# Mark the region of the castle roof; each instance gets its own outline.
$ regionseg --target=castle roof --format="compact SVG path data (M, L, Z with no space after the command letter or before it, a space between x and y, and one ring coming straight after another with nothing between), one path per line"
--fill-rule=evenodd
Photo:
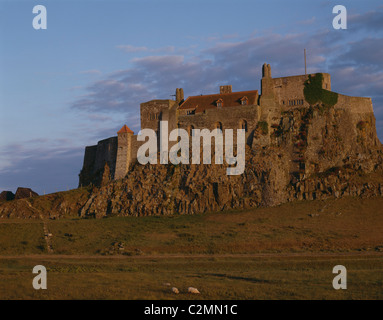
M212 94L208 95L192 96L188 97L179 107L180 110L195 110L195 113L203 112L207 109L217 108L218 104L223 108L237 107L242 105L242 101L247 100L249 105L257 104L258 94L258 90L253 90L249 91L244 91L228 93Z
M117 133L117 134L124 133L133 133L131 134L135 133L125 124Z

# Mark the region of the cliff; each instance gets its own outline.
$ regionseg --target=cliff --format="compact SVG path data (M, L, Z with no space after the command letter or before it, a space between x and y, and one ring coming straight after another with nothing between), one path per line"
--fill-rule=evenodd
M292 201L334 198L347 196L364 197L383 196L383 148L376 135L375 120L370 99L339 96L336 106L330 107L319 104L309 108L299 108L283 112L279 118L272 118L272 122L258 125L246 150L246 161L245 172L240 176L226 176L226 165L142 165L135 163L130 169L126 178L110 182L106 174L101 187L85 188L44 196L5 202L0 204L0 218L38 218L42 215L52 218L73 216L90 217L102 217L112 215L156 215L189 214L223 210L249 208L261 206L273 206Z
M279 119L273 118L273 123L267 125L265 131L260 125L254 134L251 146L247 146L245 173L239 176L226 176L226 165L134 165L125 179L112 182L92 193L80 212L80 216L135 215L189 214L211 211L278 205L285 202L299 200L325 199L329 197L356 196L366 197L383 195L383 148L376 135L375 120L370 99L340 96L337 104L332 107L321 104L311 107L284 111Z

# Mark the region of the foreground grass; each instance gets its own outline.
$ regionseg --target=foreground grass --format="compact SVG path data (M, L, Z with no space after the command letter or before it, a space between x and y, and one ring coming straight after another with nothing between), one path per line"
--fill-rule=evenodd
M138 252L144 254L167 254L182 253L195 254L199 253L208 254L233 253L322 252L383 251L383 198L367 199L346 198L341 200L308 201L285 204L279 207L194 215L184 215L153 217L113 217L102 219L67 219L46 221L49 230L53 235L51 240L55 254L107 255L112 254L134 255ZM0 220L0 238L1 242L0 255L47 253L44 247L42 223L32 220L26 220ZM122 244L123 248L119 249L115 244Z
M383 266L383 256L361 256L355 257L290 257L272 258L268 257L256 258L252 257L210 258L169 258L145 259L136 257L94 259L57 259L53 258L20 260L21 259L0 259L0 299L383 299L383 293ZM44 264L48 271L48 289L36 291L32 287L33 274L30 272L35 264ZM332 268L338 264L346 266L348 273L348 290L334 290L332 286ZM186 293L189 286L197 287L200 291L201 295L191 295ZM180 290L180 295L174 295L170 289L173 285Z
M189 216L143 217L111 217L103 219L69 219L44 221L52 236L53 254L48 254L41 220L0 219L0 299L383 299L383 293L383 198L364 199L346 198L338 200L295 202L272 208L212 213ZM39 264L48 268L48 291L37 291L32 288L32 267ZM348 290L337 290L332 289L332 268L339 264L346 266L348 273ZM191 296L185 293L188 286L196 286L202 293L198 296ZM174 295L164 283L169 283L180 290L180 295Z
M43 225L41 221L19 221L15 223L10 223L6 220L1 222L0 223L0 255L13 254L23 254L27 253L32 254L37 254L46 252L43 230Z

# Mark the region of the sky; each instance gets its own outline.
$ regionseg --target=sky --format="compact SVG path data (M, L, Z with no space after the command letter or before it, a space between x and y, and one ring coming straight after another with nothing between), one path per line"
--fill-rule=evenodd
M176 88L184 88L185 97L199 94L218 93L220 85L231 84L234 91L260 89L261 69L263 63L270 63L273 77L304 74L304 47L307 51L308 73L326 72L331 74L333 91L352 96L372 97L379 139L383 141L383 4L380 0L310 0L267 0L139 0L135 1L91 0L0 0L0 190L14 191L19 187L29 187L41 194L72 189L78 187L78 175L82 167L85 146L94 145L100 140L113 136L126 123L136 134L140 129L139 104L152 99L172 99ZM32 8L37 5L45 5L47 12L47 30L34 30ZM347 30L333 29L333 6L343 4L347 10Z

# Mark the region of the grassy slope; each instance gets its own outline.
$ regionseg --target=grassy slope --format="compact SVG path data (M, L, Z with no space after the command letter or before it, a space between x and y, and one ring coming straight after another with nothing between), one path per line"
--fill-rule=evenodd
M271 208L188 216L158 217L114 217L97 220L68 219L48 221L48 228L53 235L52 239L54 254L49 255L44 244L42 223L38 220L0 220L0 299L36 298L143 299L300 299L382 299L383 231L382 198L366 199L345 198L338 200L296 202ZM38 264L44 264L48 270L48 290L43 292L31 289L32 267ZM332 267L338 264L346 265L348 272L348 289L337 291L332 288ZM125 255L104 256L110 251L113 242L125 242ZM201 296L191 296L185 293L187 286L196 286L201 292ZM180 289L181 295L174 296L164 282L168 282ZM271 256L249 256L257 253L267 253ZM200 257L187 257L188 254L206 254ZM22 254L37 254L41 255L23 257ZM180 253L187 254L177 257L171 255ZM137 256L136 248L143 251ZM246 254L243 256L234 256L238 253ZM296 257L292 253L302 253ZM55 254L68 254L60 257Z
M383 216L380 211L383 206L383 198L364 200L352 198L337 200L295 202L276 207L187 216L143 217L113 217L99 220L91 219L87 220L81 219L50 221L48 226L53 235L53 246L56 254L108 254L114 242L123 242L125 246L124 254L133 254L138 249L148 254L179 253L247 253L270 252L316 252L325 251L330 252L364 250L383 250ZM66 232L73 237L65 236Z

